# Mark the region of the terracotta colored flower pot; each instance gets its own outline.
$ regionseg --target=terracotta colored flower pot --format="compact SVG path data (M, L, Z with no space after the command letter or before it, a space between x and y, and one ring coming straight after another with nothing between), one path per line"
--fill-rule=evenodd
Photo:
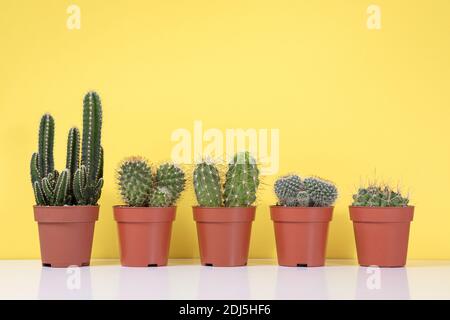
M142 267L163 266L167 265L170 245L172 224L175 219L176 211L176 207L136 207L114 206L114 216L118 226L121 265L129 267Z
M41 258L43 266L56 267L81 266L88 266L90 261L95 222L98 218L99 206L34 206L34 217L38 224L41 254Z
M251 232L252 223L255 217L255 207L221 207L217 208L193 207L193 213L197 226L197 230L201 261L202 265L222 267L243 266L247 264Z
M382 267L401 267L406 264L410 224L413 219L414 206L402 207L357 207L349 206L350 217L353 222L357 252L359 264L362 266L369 266L374 265Z
M274 222L274 226L278 261L279 265L283 266L298 267L312 267L323 266L325 263L325 258L329 223L332 219L333 207L294 207L270 206L271 218Z

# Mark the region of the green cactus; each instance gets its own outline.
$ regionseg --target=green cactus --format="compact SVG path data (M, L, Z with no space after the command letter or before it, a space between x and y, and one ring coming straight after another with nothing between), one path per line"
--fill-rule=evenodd
M130 157L123 161L118 170L118 186L123 200L128 206L139 207L148 206L150 193L153 187L153 181L152 172L146 160L140 157Z
M278 199L278 205L285 206L309 206L309 197L306 191L304 191L304 187L303 183L301 179L298 175L287 175L277 179L274 186L274 190L276 195Z
M243 207L250 206L256 201L256 194L259 184L259 171L254 158L250 154L249 152L242 152L235 155L232 162L229 164L224 185L224 205L227 207Z
M175 165L170 163L166 163L159 166L157 170L155 179L159 187L163 187L167 188L171 195L172 202L175 203L179 198L182 192L185 188L186 181L185 174L182 169Z
M274 189L276 195L278 199L278 205L282 206L301 207L305 207L316 206L325 207L333 205L337 197L337 189L335 185L328 181L313 177L307 178L303 180L297 175L288 175L280 178L275 182Z
M84 99L84 109L83 152L80 166L79 154L80 146L80 134L77 128L71 128L68 135L67 144L67 150L66 169L60 173L54 168L53 152L55 123L53 117L49 114L45 114L41 119L39 130L39 137L38 152L32 155L30 167L32 184L37 205L61 206L66 205L95 205L99 199L103 183L103 149L100 144L101 132L101 120L102 114L99 96L94 92L89 92Z
M167 207L171 206L174 202L173 194L170 191L167 187L163 187L157 186L157 187L152 189L149 196L149 201L148 203L150 207Z
M204 161L196 165L193 175L193 180L194 188L196 196L199 206L204 207L220 207L222 204L222 195L219 172L215 165L208 163Z
M333 205L337 198L338 194L337 188L332 182L328 181L315 177L310 177L305 179L304 179L303 183L307 192L309 196L310 202L310 206L327 207Z
M73 182L76 170L79 168L79 163L80 141L80 134L78 128L74 127L69 130L67 142L67 148L66 167L69 171L70 175L70 181ZM76 204L76 200L73 193L73 183L71 183L69 185L67 200L67 204Z
M62 206L68 203L70 182L70 172L67 168L60 173L54 169L53 149L54 143L54 128L55 126L53 117L49 114L45 114L41 119L39 130L39 142L38 146L39 152L32 154L30 168L32 184L37 205L46 206Z
M75 171L73 185L75 200L78 205L96 205L100 197L103 184L103 150L101 144L102 110L100 98L97 93L91 91L86 94L83 101L83 138L82 145L81 166Z
M395 192L387 186L370 185L366 188L360 188L357 193L358 194L353 195L353 206L380 207L404 207L408 205L409 201L408 197L403 197L399 191Z

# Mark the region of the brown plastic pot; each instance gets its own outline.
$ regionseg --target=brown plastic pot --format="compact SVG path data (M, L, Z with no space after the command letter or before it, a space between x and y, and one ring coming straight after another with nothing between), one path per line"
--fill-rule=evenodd
M413 219L414 210L414 206L402 207L361 207L349 206L350 217L353 222L358 261L361 266L398 267L402 267L406 264L410 224Z
M274 223L274 227L276 243L278 263L280 266L299 267L316 267L325 265L325 260L329 223L332 219L333 207L294 207L270 206L271 218Z
M146 267L163 266L167 265L170 245L172 224L175 219L176 211L176 207L136 207L114 206L114 217L117 222L119 238L120 252L120 258L122 266L133 267Z
M255 207L221 207L215 208L199 207L193 207L194 220L196 221L201 262L201 265L221 267L243 266L247 264L251 232L252 223L255 217Z
M34 206L34 217L38 224L39 236L40 242L41 258L43 266L54 267L83 266L89 266L93 239L95 222L98 218L99 206Z

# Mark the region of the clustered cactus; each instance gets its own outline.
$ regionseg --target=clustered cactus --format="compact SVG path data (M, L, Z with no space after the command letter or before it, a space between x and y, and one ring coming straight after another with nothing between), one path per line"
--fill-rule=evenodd
M353 195L353 206L376 207L405 207L409 204L409 199L401 195L400 191L395 192L389 186L369 185L371 186L359 188L358 192Z
M196 165L193 176L193 181L195 192L199 206L204 207L247 207L252 205L256 199L256 194L259 184L259 171L255 159L251 156L249 152L242 152L235 155L233 159L228 165L228 170L225 176L225 180L222 193L221 181L219 171L214 164L204 161Z
M120 165L117 172L117 177L119 189L122 199L128 206L137 207L166 207L174 205L179 198L185 187L186 180L184 171L174 164L168 163L163 164L157 168L156 173L152 172L152 168L144 158L140 157L128 157Z
M31 179L37 205L46 206L81 205L96 205L100 197L103 184L103 150L101 142L102 111L99 95L94 92L89 92L84 96L83 107L83 137L81 163L79 158L80 150L80 134L78 128L74 127L69 130L67 146L66 168L60 173L54 169L54 161L53 154L55 123L53 117L49 114L45 114L40 121L38 152L32 155L30 168L31 172Z
M274 189L276 195L278 199L278 205L292 207L325 207L332 206L337 199L338 193L336 186L331 182L315 177L309 177L302 180L298 175L293 174L281 177L275 182Z

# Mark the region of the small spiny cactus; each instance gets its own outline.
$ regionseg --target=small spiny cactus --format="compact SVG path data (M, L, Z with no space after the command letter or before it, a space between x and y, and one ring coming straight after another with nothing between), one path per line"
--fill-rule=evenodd
M305 188L308 193L312 206L327 207L333 205L337 198L338 194L337 188L332 182L328 181L315 177L310 177L303 180Z
M118 170L118 186L123 200L128 206L139 207L143 207L148 205L150 193L153 187L153 179L151 169L146 160L140 157L130 157L123 161Z
M194 188L197 199L199 206L206 207L220 207L222 204L222 195L219 172L215 165L206 162L202 162L197 164L193 174L193 178Z
M372 185L365 188L360 188L357 193L358 194L353 195L353 206L378 207L404 207L408 205L409 201L408 197L403 197L399 191L396 192L387 186L383 186Z

